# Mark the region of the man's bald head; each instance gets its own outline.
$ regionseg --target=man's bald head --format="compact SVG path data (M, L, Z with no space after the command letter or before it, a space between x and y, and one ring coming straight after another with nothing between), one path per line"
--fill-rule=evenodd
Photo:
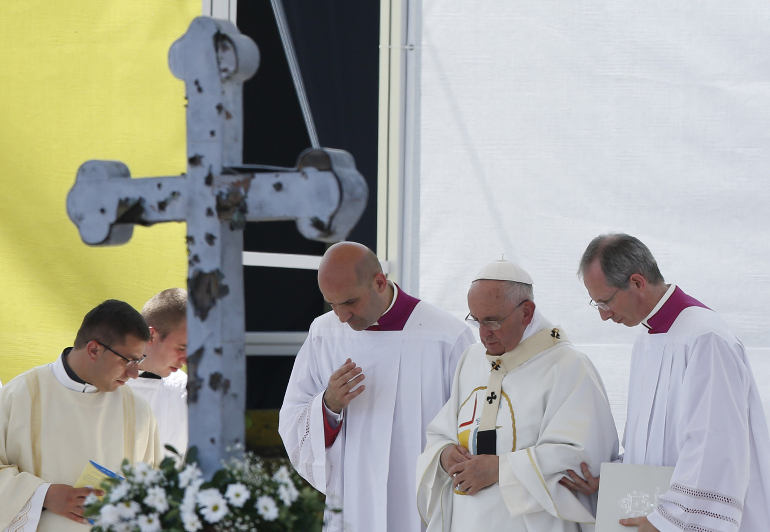
M392 288L388 284L377 257L368 247L354 242L341 242L330 247L323 256L318 272L319 289L341 321L356 330L363 330L375 323L389 306L393 296Z
M375 275L383 272L380 263L374 252L364 245L354 242L341 242L331 246L324 255L321 261L318 272L319 285L329 283L336 284L343 283L348 286L357 286L371 282Z

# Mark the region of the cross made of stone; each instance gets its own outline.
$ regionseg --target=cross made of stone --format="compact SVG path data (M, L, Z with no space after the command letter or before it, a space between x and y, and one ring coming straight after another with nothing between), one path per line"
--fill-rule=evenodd
M188 273L188 392L190 445L198 446L201 469L208 475L220 467L220 461L230 455L229 449L244 441L245 380L243 274L242 270L243 230L246 221L296 220L299 232L308 238L328 242L343 240L361 216L367 200L367 187L348 152L328 149L311 149L300 155L297 168L285 171L243 166L242 161L242 86L258 69L259 53L253 41L228 21L199 16L169 50L169 62L172 73L185 82L187 97L187 137L188 173L178 176L131 179L127 166L117 161L88 161L79 168L76 181L67 198L67 211L87 245L117 245L129 241L134 226L174 221L187 223Z

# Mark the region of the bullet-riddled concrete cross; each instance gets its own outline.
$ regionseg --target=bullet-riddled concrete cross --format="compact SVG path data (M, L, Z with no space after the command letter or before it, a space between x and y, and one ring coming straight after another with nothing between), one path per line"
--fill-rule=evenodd
M200 16L193 21L185 35L173 44L168 55L172 74L185 81L187 96L187 136L188 172L181 176L131 179L127 166L117 161L88 161L81 166L67 200L67 211L87 245L114 245L128 242L135 224L146 225L169 221L186 222L189 264L188 283L188 388L190 444L198 447L201 467L206 474L218 469L229 448L244 441L245 373L244 342L244 301L242 268L243 228L246 221L296 220L299 231L307 238L329 242L343 240L361 216L367 200L367 187L348 152L326 149L311 149L301 155L296 169L285 171L242 166L242 83L255 74L259 63L259 52L254 42L229 22Z

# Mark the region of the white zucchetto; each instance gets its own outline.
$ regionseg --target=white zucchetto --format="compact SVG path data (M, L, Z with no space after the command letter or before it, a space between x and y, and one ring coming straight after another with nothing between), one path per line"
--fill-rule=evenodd
M525 270L516 264L506 260L496 260L489 263L477 273L473 280L490 280L511 281L531 285L533 284L532 278Z

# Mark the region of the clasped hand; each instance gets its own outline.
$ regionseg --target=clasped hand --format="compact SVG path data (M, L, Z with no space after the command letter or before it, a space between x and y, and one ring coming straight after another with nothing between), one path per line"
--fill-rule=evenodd
M356 397L364 391L365 387L364 384L353 390L365 377L362 373L362 369L348 358L344 364L331 375L328 385L323 397L326 407L337 414L340 414L345 407Z
M440 459L441 465L453 478L452 483L454 488L463 491L468 495L473 495L482 489L499 482L499 457L495 455L471 455L467 449L459 445L450 445L443 450Z

